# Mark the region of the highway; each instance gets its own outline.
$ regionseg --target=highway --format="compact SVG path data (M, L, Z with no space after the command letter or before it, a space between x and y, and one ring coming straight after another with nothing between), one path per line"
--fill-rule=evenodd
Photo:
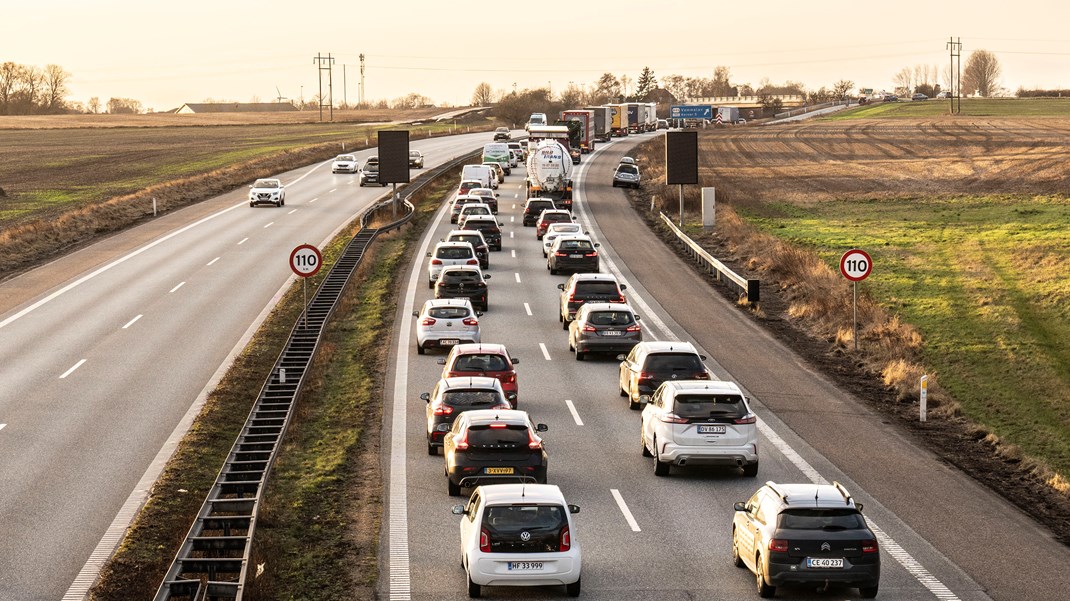
M115 544L100 544L111 526L122 530L208 393L290 283L289 251L301 242L321 245L365 207L389 191L389 187L358 187L356 174L332 174L329 161L278 175L286 186L286 206L249 208L244 188L166 215L0 284L0 364L4 367L0 394L0 598L4 601L52 601L76 597L93 579L71 586L98 546L105 557ZM412 141L411 148L423 150L428 168L482 146L486 133ZM355 153L363 160L374 150Z
M610 187L610 174L618 159L644 135L606 144L579 167L576 215L601 245L602 271L614 273L630 287L625 294L641 315L645 339L693 341L710 358L707 363L721 379L733 379L748 393L760 419L760 472L753 480L733 470L674 469L671 479L655 478L651 461L639 453L639 417L617 393L617 361L610 357L577 363L568 351L567 336L557 320L558 284L567 277L549 275L533 228L521 226L522 177L515 172L501 189L499 221L503 223L503 252L491 254L490 309L481 319L482 341L504 343L518 363L519 408L548 426L549 482L560 486L568 501L581 506L574 535L584 552L582 598L604 600L756 599L753 576L730 563L732 502L745 500L764 482L842 482L865 507L865 514L878 535L882 554L881 598L903 600L1064 599L1070 578L1060 567L1070 565L1067 548L999 497L918 448L864 405L806 366L806 362L754 325L654 237L634 214L622 191ZM459 566L458 518L449 507L464 500L447 496L443 456L428 456L425 450L425 405L419 393L430 391L440 375L439 352L415 353L412 311L428 298L425 250L451 227L441 211L405 275L384 419L383 468L388 477L381 541L380 596L394 600L450 600L467 598L465 574ZM485 587L484 598L535 599L565 597L563 588ZM804 599L856 599L856 589L781 587L777 597Z

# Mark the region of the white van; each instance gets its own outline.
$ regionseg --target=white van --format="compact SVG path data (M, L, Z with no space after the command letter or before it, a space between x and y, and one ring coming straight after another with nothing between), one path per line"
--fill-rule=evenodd
M507 143L502 142L492 143L484 145L482 163L495 162L500 164L506 175L511 175L511 169L510 150Z
M497 176L489 166L481 165L465 165L462 167L461 180L477 180L484 184L480 187L493 189L498 187L498 183Z

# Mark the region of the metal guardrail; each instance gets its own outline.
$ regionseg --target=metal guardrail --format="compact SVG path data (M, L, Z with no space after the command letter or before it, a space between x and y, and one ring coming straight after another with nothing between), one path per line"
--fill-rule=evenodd
M757 304L760 300L760 279L747 279L737 274L711 255L677 227L665 213L660 213L659 216L661 220L686 247L689 255L717 279L739 293L740 298L745 298L749 304Z
M375 204L360 215L361 229L348 244L323 280L308 306L306 319L299 318L257 399L241 432L154 598L158 601L241 600L248 573L253 538L259 510L270 471L276 459L308 370L318 348L325 325L333 313L338 300L367 249L379 234L402 226L411 220L416 210L407 197L403 202L407 215L379 228L368 228L367 224L374 212L393 203L393 198ZM470 153L422 175L405 189L409 196L478 153Z

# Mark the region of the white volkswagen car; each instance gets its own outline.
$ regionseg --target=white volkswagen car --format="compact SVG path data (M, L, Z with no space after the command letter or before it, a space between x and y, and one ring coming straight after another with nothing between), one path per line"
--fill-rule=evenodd
M474 598L480 597L482 586L529 586L564 585L570 598L580 596L582 557L573 516L581 508L566 503L558 486L542 484L492 484L475 488L467 504L453 506L453 514L460 515L461 561L468 577L468 595Z
M717 465L740 467L746 477L756 477L759 465L756 417L738 386L732 382L700 380L670 380L661 384L651 396L641 395L640 402L645 404L642 415L642 454L654 458L654 471L656 476L669 476L671 466Z
M429 286L432 290L444 267L458 265L479 265L478 258L472 245L466 242L438 242L433 251L428 253Z
M414 311L413 316L417 318L416 325L417 337L416 350L422 356L428 348L450 348L461 343L480 343L480 335L479 318L482 313L477 313L468 299L432 299L426 301L420 311Z

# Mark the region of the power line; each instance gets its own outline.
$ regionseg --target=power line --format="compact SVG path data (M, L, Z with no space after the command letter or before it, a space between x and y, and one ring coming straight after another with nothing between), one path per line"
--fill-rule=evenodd
M325 57L318 53L316 57L313 57L313 61L317 63L319 86L319 95L318 99L319 111L319 120L322 121L323 115L323 110L322 77L325 70L328 72L328 91L330 99L328 104L329 108L330 121L333 121L333 79L332 68L335 60L330 53ZM326 67L322 66L326 63Z

